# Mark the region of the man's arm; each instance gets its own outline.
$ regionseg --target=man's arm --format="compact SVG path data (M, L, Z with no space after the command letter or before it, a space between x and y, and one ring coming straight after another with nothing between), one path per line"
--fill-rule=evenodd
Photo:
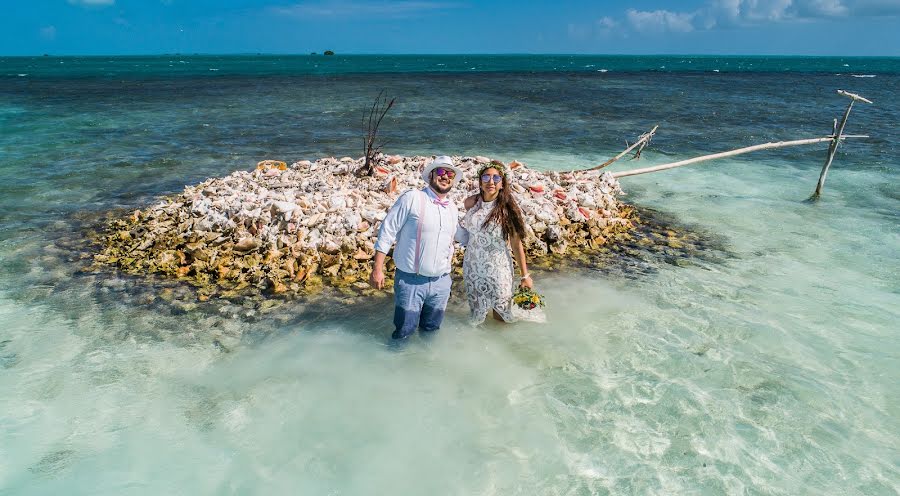
M373 270L370 276L370 284L379 289L383 289L384 277L383 271L386 255L395 241L409 214L411 208L410 201L412 197L408 192L400 196L394 204L389 210L380 227L378 236L375 246L375 253Z
M375 253L373 270L370 276L370 285L378 289L383 289L384 281L384 277L383 268L386 254L377 250Z

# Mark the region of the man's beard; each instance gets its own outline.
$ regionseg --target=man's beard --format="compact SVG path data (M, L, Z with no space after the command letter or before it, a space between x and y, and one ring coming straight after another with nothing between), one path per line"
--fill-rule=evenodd
M433 178L430 182L430 186L436 193L443 194L447 194L451 190L453 186L452 181L449 187L443 188L437 184L437 178Z

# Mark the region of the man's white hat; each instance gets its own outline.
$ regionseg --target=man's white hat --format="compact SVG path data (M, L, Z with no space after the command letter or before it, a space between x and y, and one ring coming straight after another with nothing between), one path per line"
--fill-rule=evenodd
M430 176L432 171L438 167L442 167L452 169L455 173L453 180L453 186L456 186L462 178L462 170L453 163L451 157L447 156L438 156L425 166L422 173L422 177L426 184L430 184Z

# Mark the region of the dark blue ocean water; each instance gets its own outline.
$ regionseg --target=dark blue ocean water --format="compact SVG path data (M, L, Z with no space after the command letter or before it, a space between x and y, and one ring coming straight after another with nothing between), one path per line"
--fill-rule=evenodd
M567 72L776 72L878 74L900 74L900 58L894 57L707 56L621 56L599 55L300 55L289 56L269 55L198 55L170 54L161 56L91 57L0 57L0 74L13 77L25 74L34 77L85 78L107 77L130 78L238 75L242 76L291 75L314 75L400 73L521 72L528 73Z
M897 330L900 319L900 130L900 58L524 56L167 56L0 58L0 494L113 494L301 492L331 494L457 492L461 494L896 494L900 488L896 448L900 443ZM205 178L253 168L260 159L296 160L362 154L361 116L381 90L398 101L382 125L388 153L485 155L547 169L569 169L601 163L656 124L660 130L640 162L621 162L611 170L656 164L767 142L828 135L848 103L835 90L858 92L875 103L855 106L845 133L870 135L840 147L821 202L806 204L825 157L825 147L786 148L621 181L629 201L658 210L721 241L723 255L680 266L664 264L642 277L623 278L605 273L537 273L537 284L549 300L547 326L467 328L463 308L451 308L440 338L393 353L382 346L390 324L389 307L338 305L309 314L301 301L285 305L273 317L229 318L242 308L212 314L128 301L121 291L141 281L113 276L84 276L61 240L81 236L82 220L116 208L136 209Z

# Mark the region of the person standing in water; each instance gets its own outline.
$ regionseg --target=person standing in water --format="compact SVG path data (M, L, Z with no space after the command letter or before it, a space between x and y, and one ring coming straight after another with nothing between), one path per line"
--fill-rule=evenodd
M450 272L454 249L453 242L458 226L458 209L447 195L460 180L463 173L448 156L438 156L424 167L422 176L427 186L421 190L411 190L402 194L390 209L381 225L375 247L374 267L370 277L370 284L377 289L384 288L384 260L394 243L393 257L396 267L394 282L395 311L393 339L405 339L414 333L417 328L425 332L433 332L440 328L450 294L451 282Z
M533 282L529 273L522 241L525 236L524 218L510 189L506 168L502 163L494 161L480 168L478 175L479 193L466 198L464 205L467 211L460 225L467 231L466 249L463 264L463 276L472 324L477 325L484 321L489 311L493 311L493 318L507 322L521 320L512 303L513 290L516 285L533 288ZM515 278L511 252L515 257L521 274L519 278Z

